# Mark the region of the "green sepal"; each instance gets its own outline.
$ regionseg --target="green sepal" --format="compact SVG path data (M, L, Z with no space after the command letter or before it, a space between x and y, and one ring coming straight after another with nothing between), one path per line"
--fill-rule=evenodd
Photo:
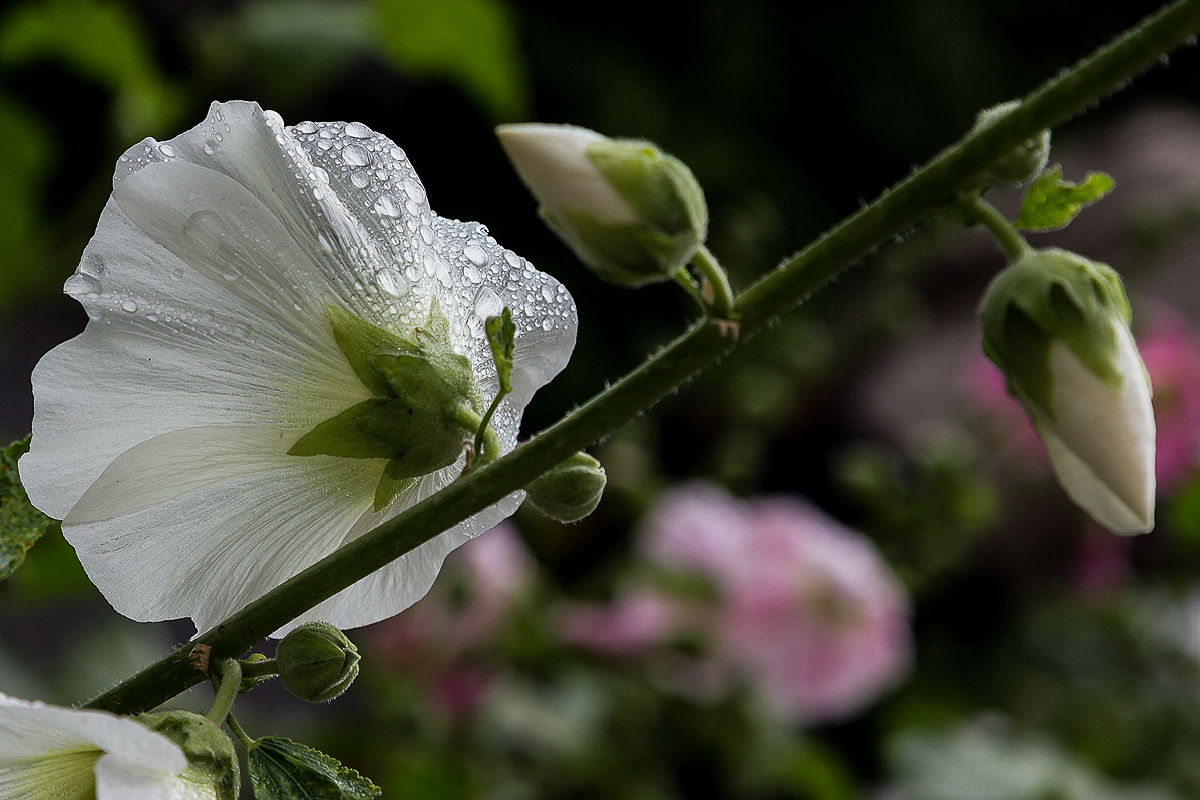
M426 325L416 329L415 334L419 344L427 350L451 351L452 347L450 339L450 322L440 309L440 302L436 296L431 301L429 316Z
M577 254L600 277L611 282L634 288L672 279L676 271L688 262L703 241L690 231L670 234L641 222L619 223L600 220L588 213L567 208L561 211L582 249L577 248ZM550 214L543 211L542 216L547 225L570 242L570 236L558 226Z
M144 726L168 738L182 749L188 761L188 766L181 777L199 785L213 787L216 800L236 800L239 794L240 778L239 763L232 743L217 725L201 715L181 710L168 710L140 714L133 718Z
M27 551L41 536L56 525L56 521L45 515L31 504L20 480L17 465L17 460L29 450L30 437L26 436L0 451L0 580L7 579L23 562Z
M668 236L688 235L699 244L703 242L707 235L708 213L703 191L690 169L682 161L662 152L652 143L635 140L604 139L588 146L587 156L622 198L628 203L639 219Z
M373 511L378 512L389 506L399 495L414 485L416 479L403 477L397 478L392 474L402 472L403 468L397 460L390 460L384 469L374 494Z
M472 405L476 391L470 361L464 356L448 351L425 354L379 354L372 359L372 366L388 384L390 391L387 396L405 400L415 405L443 403L447 405L457 405L461 403Z
M364 386L376 397L394 396L388 383L375 367L372 359L382 354L418 354L422 351L418 346L396 335L365 321L337 306L326 304L326 314L333 328L335 339Z
M496 369L499 388L498 394L503 397L511 392L511 378L516 329L512 319L511 310L505 305L500 315L488 318L485 322L485 330Z
M1117 387L1122 379L1115 366L1117 349L1115 324L1128 325L1132 314L1119 276L1108 266L1056 248L1032 251L998 274L986 290L979 309L984 352L1004 373L1010 393L1053 419L1049 354L1051 342L1061 340L1091 372Z
M578 452L543 474L526 486L527 498L531 505L540 512L560 522L574 522L587 516L597 507L606 484L606 472L595 458L583 452Z
M458 412L466 410L462 403L452 407L414 404L407 398L398 398L360 415L355 421L356 428L368 436L389 443L392 447L387 475L394 480L420 477L452 464L462 453L464 442L474 435L475 427L461 425Z
M255 800L368 800L381 796L381 790L366 778L322 752L282 737L268 736L257 740L248 748L247 761Z
M1111 191L1115 184L1111 176L1102 172L1089 172L1082 183L1077 184L1061 179L1061 166L1057 165L1037 179L1026 192L1016 224L1020 228L1035 231L1050 231L1064 227L1086 206L1097 201Z
M377 397L357 404L319 424L298 440L288 451L288 455L301 456L327 455L354 458L394 458L398 454L395 444L367 433L358 423L361 417L389 405L395 401Z

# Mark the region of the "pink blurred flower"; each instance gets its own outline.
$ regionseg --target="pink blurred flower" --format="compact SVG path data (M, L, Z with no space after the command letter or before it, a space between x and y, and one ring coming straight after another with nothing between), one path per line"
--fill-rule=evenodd
M1160 493L1171 491L1193 474L1200 451L1200 354L1194 332L1186 320L1173 310L1159 305L1154 310L1140 338L1139 348L1153 387L1153 404L1157 429L1156 448L1156 473Z
M562 607L557 618L558 635L562 641L613 655L633 655L666 642L681 625L681 610L677 601L662 592L647 588L640 588L609 603L573 603Z
M773 709L791 721L813 722L843 719L860 711L905 674L912 659L908 598L900 582L867 539L847 529L802 500L778 496L745 503L712 485L692 484L667 493L648 519L645 544L648 555L663 566L699 572L713 579L719 594L716 624L717 658L753 681Z

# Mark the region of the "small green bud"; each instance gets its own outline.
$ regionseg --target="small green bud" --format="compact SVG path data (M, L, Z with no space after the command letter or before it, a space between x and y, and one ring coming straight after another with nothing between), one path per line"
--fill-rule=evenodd
M980 309L984 351L1005 375L1009 392L1021 402L1045 445L1058 480L1074 501L1109 529L1119 533L1147 532L1154 525L1154 466L1155 432L1149 380L1129 329L1130 310L1120 279L1111 268L1066 251L1049 249L1030 252L997 275L986 291Z
M542 475L526 486L527 498L531 505L545 515L562 522L575 522L585 517L595 509L601 498L606 482L606 472L597 460L584 452L578 452L566 460Z
M205 788L211 787L217 800L234 800L238 797L240 781L239 764L232 742L220 728L205 717L182 709L139 714L135 719L144 726L167 737L182 749L188 761L188 767L180 777ZM207 791L197 793L207 795Z
M288 633L278 645L276 659L280 678L288 692L308 702L326 702L343 694L358 675L360 658L357 649L339 629L326 622L310 622L302 625Z
M606 280L633 287L670 279L692 259L707 235L708 213L703 191L687 166L647 141L614 140L584 128L567 125L521 124L496 128L503 147L523 181L539 201L543 218L592 270Z
M1045 167L1048 161L1050 150L1051 132L1047 128L1032 138L1025 141L1010 153L992 164L988 177L997 182L1007 184L1022 184L1036 177ZM977 131L989 126L1005 116L1020 105L1020 100L1012 100L979 112L972 130Z

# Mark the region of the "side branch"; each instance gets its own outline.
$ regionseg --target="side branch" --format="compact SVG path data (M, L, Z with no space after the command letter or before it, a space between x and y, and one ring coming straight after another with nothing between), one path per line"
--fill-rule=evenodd
M232 658L314 606L523 486L567 457L606 436L727 353L736 344L706 320L695 325L615 385L502 458L469 475L298 574L214 628L90 702L88 706L126 713L152 708L206 678L190 663L188 655L197 644L211 647L213 659ZM1200 0L1179 0L1029 95L1017 108L985 129L972 133L781 265L736 298L735 311L741 315L741 342L866 255L952 203L960 190L974 186L990 164L1042 130L1059 124L1125 83L1200 31Z

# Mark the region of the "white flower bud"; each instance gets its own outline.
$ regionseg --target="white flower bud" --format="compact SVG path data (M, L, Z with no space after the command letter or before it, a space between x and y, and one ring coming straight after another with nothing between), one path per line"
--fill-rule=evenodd
M519 175L540 203L543 218L591 269L607 280L632 287L669 279L692 258L707 234L707 210L702 190L687 166L646 141L611 139L587 129L571 125L521 124L498 126L497 135Z
M1116 533L1145 533L1153 527L1155 491L1155 432L1149 379L1130 332L1128 304L1118 276L1108 267L1061 250L1051 249L1029 253L998 275L986 291L980 310L985 352L1004 371L1010 392L1021 401L1047 448L1055 474L1070 497L1100 523Z

